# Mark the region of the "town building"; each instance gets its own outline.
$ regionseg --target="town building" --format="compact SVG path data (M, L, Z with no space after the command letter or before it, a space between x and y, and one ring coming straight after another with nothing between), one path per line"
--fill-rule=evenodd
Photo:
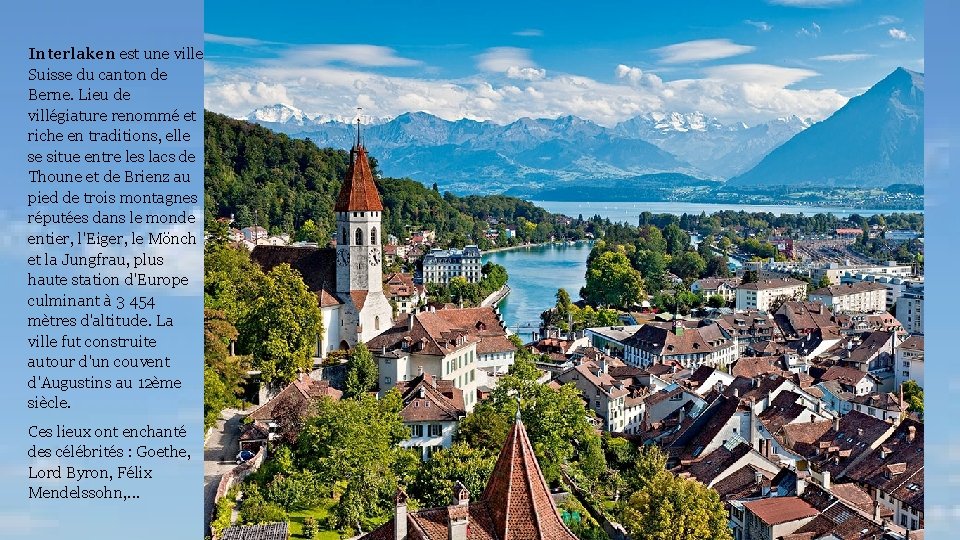
M584 332L590 346L614 356L623 357L624 352L624 343L640 329L644 325L621 325L615 326L587 328Z
M471 501L467 489L458 482L454 484L451 504L446 507L427 509L412 512L408 511L406 493L398 491L395 501L395 516L382 526L363 536L360 540L578 540L564 523L553 500L518 412L517 418L505 441L486 487L477 501Z
M482 265L480 249L475 245L469 245L462 249L432 249L423 257L423 283L447 285L453 277L462 277L469 283L478 283L482 278Z
M385 277L384 282L384 292L389 300L395 308L395 312L396 316L412 313L418 310L426 301L427 297L425 289L422 285L415 284L412 275L401 273L394 273Z
M895 378L895 384L898 389L904 383L909 380L915 381L920 387L924 387L924 337L921 335L914 335L909 337L896 347L894 364Z
M731 303L735 301L736 295L736 290L740 283L740 278L726 278L712 277L695 280L691 285L691 291L702 295L704 299L708 299L713 296L719 296L723 297L725 303Z
M562 384L571 383L577 387L587 404L587 408L592 409L604 422L603 430L614 432L621 432L625 430L627 422L625 411L626 400L631 393L623 382L614 378L609 372L607 359L602 359L596 362L584 359L556 376L555 380Z
M770 311L772 306L776 306L779 301L800 300L806 298L806 283L796 278L782 278L766 279L755 282L741 284L736 290L736 310L751 310Z
M826 263L813 268L811 271L812 282L816 283L820 281L824 278L828 279L831 285L839 284L843 275L848 274L859 273L903 277L907 277L913 274L913 270L911 265L898 264L896 261L887 261L886 263L878 265L874 264L842 264L834 262Z
M451 381L455 388L462 390L466 411L472 411L477 401L477 389L486 382L482 369L512 364L516 348L507 337L506 331L493 308L444 309L410 314L406 318L366 344L377 360L379 369L379 387L383 393L399 382L411 380L425 372L441 380Z
M809 296L810 301L820 302L829 308L835 313L842 312L859 312L864 313L878 311L882 311L886 309L887 290L885 286L879 283L867 281L861 282L833 285L811 292Z
M911 334L923 334L923 321L924 289L921 283L920 285L912 287L908 287L897 300L896 305L896 318L902 323L905 330Z
M739 358L739 348L735 339L725 334L719 325L714 323L688 328L684 321L676 320L671 323L665 322L652 322L644 325L632 336L624 342L624 360L630 365L644 367L659 363L675 363L686 368L696 368L702 365L707 365L725 370Z
M423 460L428 460L437 449L451 447L458 423L466 414L462 391L454 386L450 380L438 380L426 371L410 381L400 381L397 386L401 393L403 407L400 413L404 423L410 429L411 437L400 443L401 447L417 449Z
M266 271L285 263L299 272L309 290L317 296L322 315L323 333L318 336L315 357L325 357L331 350L352 348L358 343L367 341L389 328L392 320L392 309L383 289L381 239L382 228L381 219L383 208L372 174L366 151L358 139L350 154L350 165L335 204L337 239L336 248L308 246L256 246L251 253L251 259Z
M843 274L840 279L842 284L865 282L871 282L883 285L886 290L886 305L884 309L889 309L895 307L897 300L903 293L907 289L911 287L922 286L924 280L922 276L911 276L907 277L883 275L863 273L848 273Z

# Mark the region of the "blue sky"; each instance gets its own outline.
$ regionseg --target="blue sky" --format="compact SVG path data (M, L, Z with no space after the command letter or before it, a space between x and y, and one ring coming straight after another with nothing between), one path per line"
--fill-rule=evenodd
M265 7L261 2L208 0L205 4L206 62L205 100L209 109L240 117L261 106L284 102L308 113L350 117L360 105L366 114L385 117L420 109L448 119L471 118L505 123L522 116L549 117L572 114L608 125L647 112L700 111L723 120L752 123L793 114L821 120L899 66L923 71L923 2L916 0L789 0L664 3L656 2L608 2L584 4L557 2L485 2L482 9L469 9L457 2L373 2L325 4L303 2Z

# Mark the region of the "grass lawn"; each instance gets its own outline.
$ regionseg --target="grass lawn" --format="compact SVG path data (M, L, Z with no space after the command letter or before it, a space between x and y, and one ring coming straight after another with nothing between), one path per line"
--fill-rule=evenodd
M323 520L329 513L330 506L335 502L331 500L325 503L325 505L317 508L289 513L289 531L292 538L304 538L302 535L302 524L305 517L313 517L319 522ZM321 531L314 539L327 540L340 540L341 537L339 533L334 531Z

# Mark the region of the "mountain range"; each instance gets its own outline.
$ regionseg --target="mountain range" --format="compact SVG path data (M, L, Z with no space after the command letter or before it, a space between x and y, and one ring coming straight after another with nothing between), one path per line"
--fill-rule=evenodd
M545 119L521 118L507 125L465 119L448 121L424 112L405 113L393 118L362 117L364 143L377 155L382 174L395 177L409 177L459 193L496 193L535 194L573 188L648 185L636 179L668 178L673 188L710 185L775 186L875 186L922 182L923 146L923 75L899 68L863 94L852 99L833 115L817 124L794 116L750 126L742 122L723 123L701 113L651 112L608 127L574 116ZM291 105L277 104L252 111L245 119L298 138L308 138L320 146L349 148L356 137L355 119L323 115L311 117Z

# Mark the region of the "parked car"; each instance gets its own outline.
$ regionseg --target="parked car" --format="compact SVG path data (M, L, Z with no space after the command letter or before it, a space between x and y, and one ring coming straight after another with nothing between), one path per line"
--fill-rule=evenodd
M253 458L256 455L252 451L248 450L243 450L237 454L236 461L237 464L241 464Z

